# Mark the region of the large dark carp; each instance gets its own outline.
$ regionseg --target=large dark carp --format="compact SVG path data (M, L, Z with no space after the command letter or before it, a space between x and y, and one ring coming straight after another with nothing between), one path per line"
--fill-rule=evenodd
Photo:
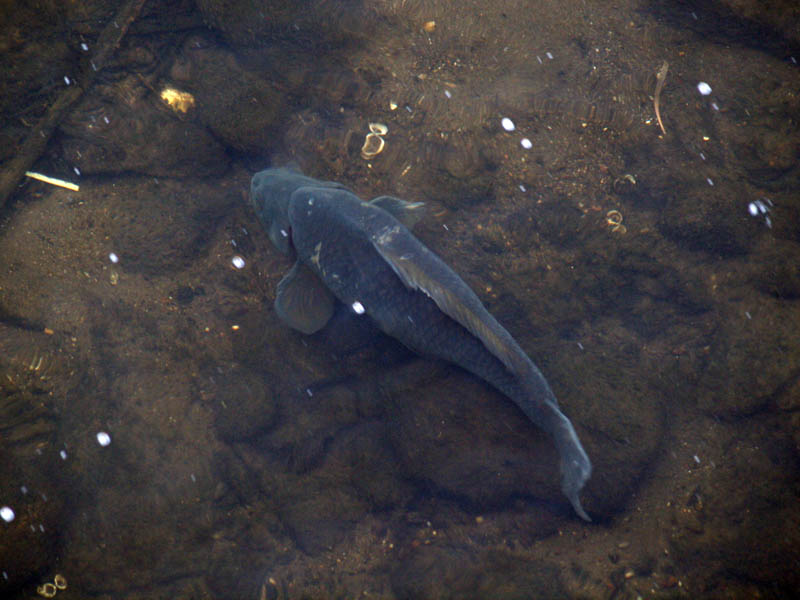
M340 184L312 179L287 168L274 168L256 173L251 182L251 203L275 246L284 253L296 252L297 262L278 285L275 306L278 315L290 326L308 335L322 328L332 316L336 299L371 318L381 330L418 353L452 362L481 378L512 399L531 420L551 436L561 456L562 490L580 517L590 520L580 504L579 494L591 472L591 464L569 419L560 411L557 400L543 376L509 333L496 321L465 282L408 230L420 214L420 205L384 195L366 203Z

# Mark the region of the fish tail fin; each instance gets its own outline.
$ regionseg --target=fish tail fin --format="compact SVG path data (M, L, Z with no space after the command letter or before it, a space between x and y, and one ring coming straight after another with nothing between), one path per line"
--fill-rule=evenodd
M553 434L559 453L561 462L560 466L562 481L562 491L572 505L576 513L586 521L590 523L591 519L582 507L579 496L580 492L591 475L592 467L591 463L579 440L571 422L565 416L557 429Z

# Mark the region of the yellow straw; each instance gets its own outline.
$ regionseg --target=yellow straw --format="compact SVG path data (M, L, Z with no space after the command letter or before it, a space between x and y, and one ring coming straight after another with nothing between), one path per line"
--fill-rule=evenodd
M24 174L30 178L68 189L74 191L79 191L79 185L66 181L54 178L38 173L28 171Z

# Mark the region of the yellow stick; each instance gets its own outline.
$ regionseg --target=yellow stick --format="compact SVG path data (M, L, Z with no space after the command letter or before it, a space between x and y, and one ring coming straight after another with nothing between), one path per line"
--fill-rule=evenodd
M48 183L60 187L72 190L73 191L79 191L79 185L66 181L50 177L42 174L29 171L25 171L25 175L30 178Z

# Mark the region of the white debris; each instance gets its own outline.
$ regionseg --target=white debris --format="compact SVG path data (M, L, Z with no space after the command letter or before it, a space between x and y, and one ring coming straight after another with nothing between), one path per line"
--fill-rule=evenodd
M444 90L444 93L445 95L448 99L452 97L452 95L450 91L448 90Z
M545 53L548 59L553 60L553 58L554 58L552 53L548 51L548 52Z
M104 447L108 446L111 442L111 437L107 432L101 431L96 434L96 438L99 444Z
M700 82L697 84L697 88L700 94L706 96L710 94L712 90L711 86L705 82Z
M504 130L510 132L515 130L515 125L511 119L507 117L503 117L501 121L501 124Z
M361 315L359 314L364 314L365 311L364 307L359 301L355 301L352 305L352 307L355 313Z
M231 261L233 265L236 269L240 269L244 268L245 264L245 261L242 256L236 255L231 259Z
M758 214L758 209L757 205L753 202L750 202L748 206L748 210L752 217L753 216L757 216Z
M85 43L81 43L81 45L80 46L83 51L88 51L88 45Z
M0 518L8 523L14 520L15 514L13 510L8 506L0 507Z
M111 262L115 264L119 262L119 258L114 252L110 252L112 253L109 253L108 257Z
M62 449L59 453L59 454L63 461L67 459L67 453L66 451Z
M532 147L532 142L527 138L523 138L520 142L523 148L527 149L531 149Z
M65 75L64 78L64 82L65 80L66 85L70 85L71 83L71 82L68 76Z

